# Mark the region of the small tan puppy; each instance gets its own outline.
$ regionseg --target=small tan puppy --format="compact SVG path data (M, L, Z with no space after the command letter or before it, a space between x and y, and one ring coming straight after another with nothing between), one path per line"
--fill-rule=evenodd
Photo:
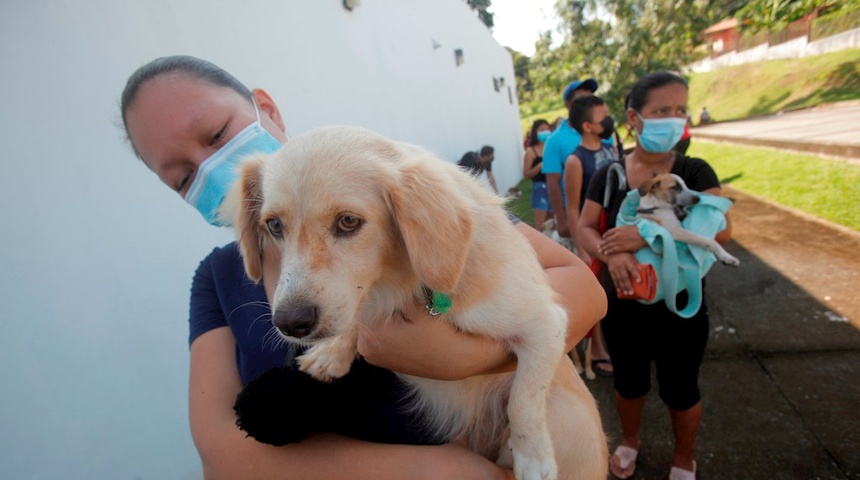
M727 265L736 266L740 264L739 260L727 252L721 245L711 238L707 238L682 228L681 221L686 215L685 207L691 206L699 202L700 198L698 193L688 188L682 178L674 174L661 174L643 182L639 187L640 200L637 216L653 221L665 227L675 240L704 248L715 254L718 260Z
M295 136L273 155L248 158L241 168L241 178L226 202L225 211L232 212L248 274L254 280L261 279L261 245L268 241L281 251L280 275L272 303L274 324L287 340L313 346L299 360L302 370L323 381L344 376L356 356L357 330L369 323L389 317L417 298L430 303L428 289L437 300L447 293L453 305L438 318L466 331L495 338L507 344L518 358L516 372L472 377L461 381L443 381L400 375L411 388L415 406L438 438L464 441L473 450L514 469L518 480L605 478L607 467L606 444L594 399L577 375L556 376L563 356L567 317L526 239L515 228L501 208L502 198L490 193L464 171L415 146L394 142L365 129L335 126Z

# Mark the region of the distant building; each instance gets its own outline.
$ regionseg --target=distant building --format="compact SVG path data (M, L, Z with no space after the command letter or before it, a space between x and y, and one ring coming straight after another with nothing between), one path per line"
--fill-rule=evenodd
M716 57L737 49L740 37L740 33L738 29L738 21L734 18L728 18L717 23L707 28L703 32L709 45L711 45L711 57Z

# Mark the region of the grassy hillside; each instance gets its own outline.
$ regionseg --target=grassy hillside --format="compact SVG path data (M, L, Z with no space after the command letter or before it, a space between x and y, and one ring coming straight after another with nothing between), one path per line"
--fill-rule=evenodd
M688 155L706 159L718 174L722 183L730 185L734 188L807 213L820 218L860 231L860 191L857 187L860 182L860 166L846 161L829 159L810 154L790 152L767 148L697 141L694 136Z
M849 49L827 54L799 59L765 61L724 68L716 71L691 74L689 103L695 122L703 106L707 107L715 120L720 121L737 119L805 108L825 103L860 99L860 49ZM566 116L566 110L562 107L521 118L522 131L526 132L536 118L544 118L551 122L560 116Z
M860 49L850 49L822 55L799 59L766 61L724 68L716 71L692 74L690 80L690 94L689 103L695 122L703 106L707 107L713 118L718 121L744 118L809 107L824 103L860 99Z

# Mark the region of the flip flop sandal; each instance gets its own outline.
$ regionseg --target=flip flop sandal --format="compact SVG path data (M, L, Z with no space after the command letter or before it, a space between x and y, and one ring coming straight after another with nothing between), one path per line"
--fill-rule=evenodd
M598 375L604 377L614 377L614 372L606 369L605 367L601 367L601 365L612 365L611 360L607 359L600 359L596 360L592 360L592 370Z
M694 460L693 465L693 470L691 471L679 468L680 467L671 467L669 476L669 480L696 480L696 464Z
M636 466L636 460L638 456L638 450L620 444L615 450L610 459L610 470L613 476L622 480L631 478L635 472ZM617 464L620 470L617 474L613 469L613 459L617 458Z

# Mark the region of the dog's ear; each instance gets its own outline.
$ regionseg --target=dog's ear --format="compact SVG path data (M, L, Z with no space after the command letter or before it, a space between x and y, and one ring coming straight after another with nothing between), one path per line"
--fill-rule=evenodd
M238 238L239 247L242 254L247 275L252 281L259 282L262 278L262 243L265 239L261 224L262 192L261 184L263 163L269 157L266 155L257 155L245 159L240 168L239 179L230 190L222 208L223 214L230 216Z
M423 283L433 290L445 293L453 293L463 272L473 232L473 222L469 206L469 201L446 168L434 168L433 162L439 161L422 152L424 158L410 159L402 164L400 181L389 187L388 198L394 219L404 241L412 267ZM417 154L408 151L407 155Z
M642 182L638 188L639 195L643 197L652 192L655 188L659 187L659 180L652 179L648 179Z

